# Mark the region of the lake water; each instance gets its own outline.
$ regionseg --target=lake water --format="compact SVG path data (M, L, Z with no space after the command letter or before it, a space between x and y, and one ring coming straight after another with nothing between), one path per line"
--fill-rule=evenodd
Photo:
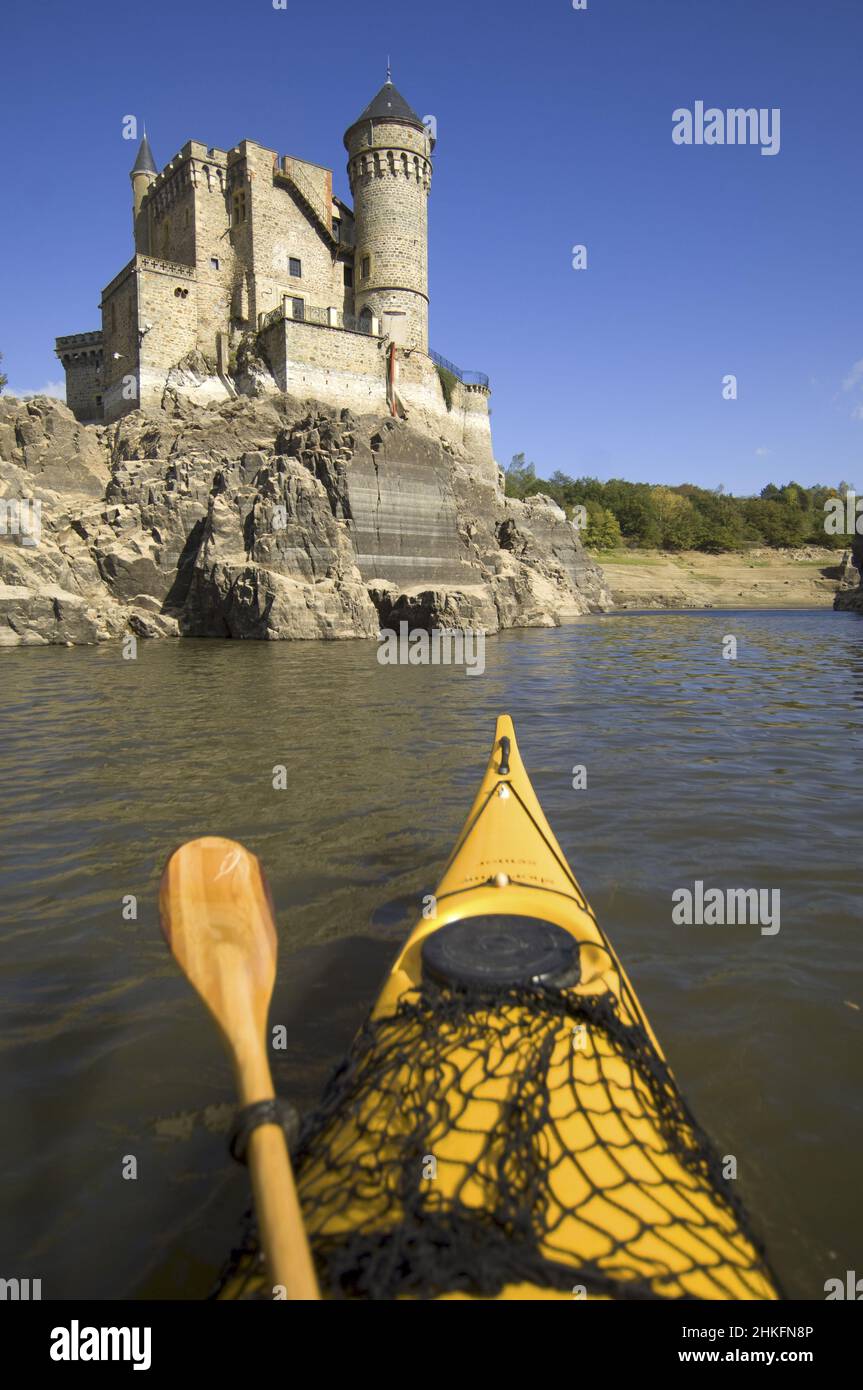
M277 904L280 962L271 1020L287 1025L289 1046L274 1065L277 1090L308 1108L372 1002L376 987L452 847L484 765L498 712L512 713L526 764L557 835L632 979L687 1098L723 1153L737 1156L740 1189L790 1294L822 1299L825 1279L862 1267L863 1209L858 1190L863 1119L863 986L861 982L863 623L857 615L820 611L601 615L555 630L511 632L487 641L484 676L449 668L381 667L373 644L140 643L137 661L123 661L119 647L7 650L0 654L3 771L0 785L2 1166L0 1276L42 1278L43 1297L199 1297L207 1292L247 1202L246 1175L225 1154L233 1080L213 1026L169 956L157 925L157 885L166 857L181 840L209 832L240 839L263 859ZM781 890L781 931L770 937L754 926L674 926L670 894L701 879L710 886ZM737 636L738 660L722 659L722 638ZM288 790L273 790L273 766L287 767ZM586 765L588 788L572 790L572 768ZM137 1181L122 1179L125 1156L137 1158ZM137 897L137 921L123 920L125 896Z

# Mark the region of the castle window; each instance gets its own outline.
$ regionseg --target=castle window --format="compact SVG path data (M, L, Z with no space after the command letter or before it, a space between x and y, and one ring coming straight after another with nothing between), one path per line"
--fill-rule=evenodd
M246 221L246 200L245 189L240 189L233 194L233 221L235 225Z
M289 257L289 273L291 277L300 278L302 274L301 260L299 258Z
M341 239L340 238L341 221L333 217L332 226L333 237L337 240Z
M370 278L370 256L366 255L362 257L361 266L361 274L363 279L366 280Z
M210 257L210 267L215 270L219 270L219 260L215 257Z
M184 226L187 227L189 226L190 218L190 211L187 207L184 214Z
M292 298L292 315L295 320L304 321L305 316L304 309L304 302L302 298Z
M344 285L349 288L353 287L354 280L353 277L353 267L346 264L344 267Z

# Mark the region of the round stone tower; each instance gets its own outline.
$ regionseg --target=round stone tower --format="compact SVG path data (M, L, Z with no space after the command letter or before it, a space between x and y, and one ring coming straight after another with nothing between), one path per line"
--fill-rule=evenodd
M147 135L145 130L130 175L133 192L133 228L137 226L137 221L143 199L158 172Z
M380 318L385 333L405 346L428 351L428 273L427 202L431 184L433 139L421 120L396 89L389 76L385 84L343 137L349 155L348 172L354 205L356 242L354 269L354 293L356 314Z

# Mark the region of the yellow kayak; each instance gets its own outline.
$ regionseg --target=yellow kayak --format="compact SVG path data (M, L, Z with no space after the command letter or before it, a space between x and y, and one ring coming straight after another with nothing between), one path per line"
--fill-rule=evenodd
M324 1296L371 1298L596 1299L776 1299L778 1288L715 1150L687 1109L643 1010L547 822L521 761L511 720L502 715L482 784L441 880L388 975L372 1013L303 1129L294 1156L303 1213ZM220 1298L268 1296L253 1233L231 1260L220 1285Z

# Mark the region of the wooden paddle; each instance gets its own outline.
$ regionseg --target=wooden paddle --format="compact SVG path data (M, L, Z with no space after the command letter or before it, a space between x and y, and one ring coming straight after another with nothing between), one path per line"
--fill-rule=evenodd
M274 984L277 947L270 894L259 861L236 841L209 836L186 843L173 854L165 868L160 887L161 927L174 957L215 1018L232 1053L241 1105L274 1098L266 1044L267 1019ZM318 1299L320 1295L304 1227L283 1129L276 1123L257 1126L250 1136L248 1156L262 1243L273 1286L283 1286L289 1299Z

